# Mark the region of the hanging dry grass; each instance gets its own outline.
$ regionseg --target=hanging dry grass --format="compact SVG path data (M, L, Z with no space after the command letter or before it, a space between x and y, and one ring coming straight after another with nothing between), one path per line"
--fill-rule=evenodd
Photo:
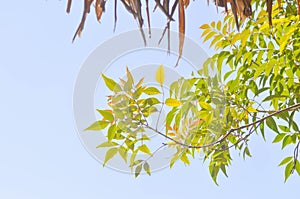
M190 0L173 0L172 3L168 0L152 0L156 2L153 11L158 9L163 12L167 20L166 25L159 42L159 44L167 31L168 38L168 49L170 49L170 23L176 20L173 17L177 8L178 16L179 46L179 53L178 58L176 66L182 55L183 47L184 43L185 27L185 9L190 5ZM248 17L252 16L251 0L213 0L216 7L224 7L227 14L228 12L228 3L230 6L230 8L235 19L237 29L239 30L239 20L243 20ZM84 8L80 22L73 38L73 43L77 36L80 36L84 28L84 26L87 16L90 12L92 3L94 6L97 20L100 21L102 15L105 11L105 7L107 0L84 0ZM142 4L141 0L120 0L123 5L128 12L138 21L140 31L145 45L146 45L146 37L144 32L142 28L144 24L144 19L142 13ZM147 20L149 32L148 33L151 38L151 27L149 9L149 0L145 0ZM267 7L267 11L269 16L269 24L272 25L272 0L266 0ZM117 20L117 6L118 0L114 0L114 31L116 26ZM71 9L72 0L68 0L66 12L69 13ZM300 0L297 0L298 8L300 14ZM280 5L281 0L277 0ZM206 1L209 3L209 0Z

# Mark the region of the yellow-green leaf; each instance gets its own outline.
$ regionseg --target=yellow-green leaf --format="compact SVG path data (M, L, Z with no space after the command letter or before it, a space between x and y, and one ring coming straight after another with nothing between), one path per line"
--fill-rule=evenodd
M109 123L110 122L104 121L97 121L95 122L87 128L84 130L92 130L96 131L101 130L107 127Z
M144 88L143 92L148 95L155 95L160 94L160 92L157 88L153 87L149 87L145 89Z
M293 169L294 163L293 161L292 161L288 163L285 169L285 179L284 181L285 183L290 176Z
M114 142L106 141L108 142L104 142L97 146L96 148L109 147L118 146L118 144Z
M211 110L212 110L212 109L211 105L205 102L199 102L200 106L204 109L209 110L207 111Z
M190 163L190 162L187 156L185 155L187 154L185 154L181 156L180 160L186 164L189 165Z
M115 119L114 118L112 112L109 110L103 110L97 109L98 112L107 120L111 122Z
M278 166L282 166L286 164L291 161L292 161L293 157L291 156L284 158L280 163Z
M110 126L108 130L107 137L110 142L115 136L116 132L117 129L116 124L114 124Z
M143 166L144 169L149 176L151 175L150 166L146 161Z
M156 81L162 86L163 85L165 76L164 71L163 65L160 65L157 70L156 75Z
M127 162L127 149L126 151L125 147L121 146L118 151L121 157L122 157L125 162L126 164Z
M257 112L257 110L256 109L252 107L248 107L247 110L249 112Z
M168 106L176 107L181 105L181 102L176 99L171 98L167 98L169 99L166 99L165 104Z
M110 149L106 152L105 159L103 163L103 165L104 167L106 163L115 156L118 151L118 148L112 148Z
M138 150L139 150L149 155L152 155L150 149L144 144L140 146L139 145Z
M141 164L137 166L135 170L135 177L137 178L140 174L142 169L142 165Z
M122 90L119 84L118 84L113 80L107 77L103 74L102 73L102 77L108 89L109 88L111 91L118 92Z
M134 84L134 80L132 75L129 70L127 66L126 68L126 70L128 81L131 83L129 84Z

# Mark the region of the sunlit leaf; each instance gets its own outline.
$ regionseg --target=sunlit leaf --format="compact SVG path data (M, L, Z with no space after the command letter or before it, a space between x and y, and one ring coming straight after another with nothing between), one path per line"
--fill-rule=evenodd
M163 65L160 65L157 70L156 73L156 81L162 86L164 82L165 77Z
M84 130L91 130L98 131L104 129L108 126L109 122L105 121L97 121L95 122L87 128Z
M289 177L290 177L292 169L293 169L293 161L289 162L291 163L288 163L285 169L285 181L284 179L285 183Z
M140 146L139 145L138 150L139 150L149 155L152 155L150 150L147 146L147 145L144 144Z
M181 105L181 102L176 99L172 98L167 98L169 99L166 99L165 103L167 106L176 107Z
M118 145L118 144L114 142L108 141L106 142L104 142L97 146L96 148L109 147L119 146Z
M294 158L291 156L284 158L279 164L278 166L281 166L286 164L292 160Z
M97 109L98 112L107 120L111 122L114 121L114 117L111 110L103 110Z
M153 87L148 87L142 91L144 92L144 93L148 95L156 95L161 93L157 88Z
M102 73L102 77L108 89L109 88L111 91L118 92L122 90L119 84L117 84L114 80L107 77L103 74Z
M278 132L277 124L276 124L275 120L271 117L270 117L266 119L266 123L269 128L276 132Z
M105 166L107 162L115 156L118 151L118 148L113 148L109 149L106 153L105 158L103 164L103 166Z

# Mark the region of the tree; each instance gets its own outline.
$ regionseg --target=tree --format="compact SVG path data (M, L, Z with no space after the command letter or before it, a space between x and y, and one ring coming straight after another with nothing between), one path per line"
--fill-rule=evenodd
M281 149L291 145L294 149L292 154L281 161L278 166L285 166L285 182L295 170L300 176L299 150L300 140L299 120L300 98L300 42L299 1L295 2L290 0L279 1L270 8L269 0L267 2L268 12L264 11L265 2L254 0L251 5L256 8L252 19L244 19L240 28L236 30L237 14L229 14L221 21L204 24L200 27L203 31L202 36L205 42L210 41L210 46L216 49L217 53L207 60L198 74L191 74L191 78L182 78L172 83L168 95L163 88L165 75L163 66L158 67L156 77L159 87L151 87L143 85L143 78L137 82L127 68L127 79L118 82L103 75L103 80L112 93L108 98L109 110L97 110L102 117L85 130L106 130L107 141L99 144L99 148L103 147L107 148L104 165L118 153L126 162L129 158L129 164L137 177L143 169L150 175L151 167L148 161L157 151L165 147L173 147L176 151L170 161L170 168L179 160L186 164L190 164L190 158L194 158L197 153L202 152L209 163L209 171L213 180L217 184L217 177L220 171L227 176L226 171L231 162L231 154L233 150L241 151L244 157L251 156L248 142L254 132L259 133L265 140L265 130L277 133L273 143L281 143ZM147 145L151 139L143 133L146 129L151 130L166 140L155 151L151 151ZM165 123L163 131L149 124L147 119L155 112L159 114L158 120L163 119ZM168 106L169 110L165 118L160 118L163 106ZM147 159L136 158L139 153L149 154ZM217 73L213 76L208 72L212 68L217 68Z

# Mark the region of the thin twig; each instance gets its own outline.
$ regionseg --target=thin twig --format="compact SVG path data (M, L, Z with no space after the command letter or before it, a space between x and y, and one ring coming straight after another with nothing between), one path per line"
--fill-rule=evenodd
M294 158L293 156L294 160L294 164L293 167L291 171L291 175L293 173L296 168L298 156L299 150L300 140L299 140L294 150Z
M152 127L146 124L144 124L144 127L149 129L166 138L181 146L189 148L205 148L210 147L225 140L230 134L236 131L242 130L242 129L250 127L262 122L267 119L283 112L290 111L300 108L300 103L299 103L290 107L280 110L274 112L269 115L262 118L256 121L240 127L230 129L222 138L213 142L209 144L198 146L194 146L182 143L168 136Z

